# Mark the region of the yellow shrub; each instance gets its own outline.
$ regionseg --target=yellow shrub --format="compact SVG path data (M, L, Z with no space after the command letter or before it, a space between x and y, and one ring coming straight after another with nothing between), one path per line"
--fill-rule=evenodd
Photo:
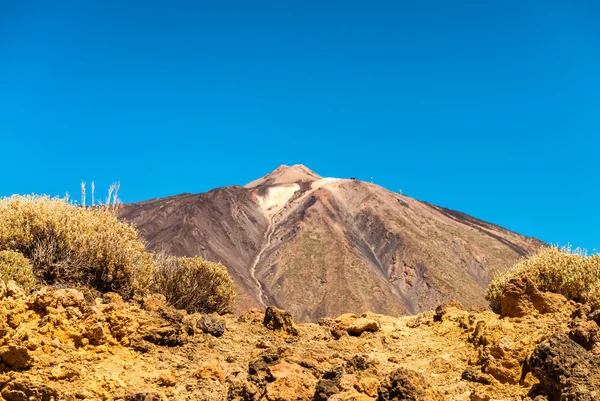
M225 267L219 263L209 262L199 257L188 258L184 257L174 257L161 254L157 254L156 259L157 269L154 289L165 296L168 303L179 309L185 309L191 313L197 312L206 313L216 312L221 314L231 311L235 296L234 284Z
M29 260L19 252L4 250L6 251L0 251L0 278L5 281L13 280L27 292L30 292L36 286L36 280L34 275L33 268Z
M102 292L115 291L127 298L137 294L144 294L151 285L155 267L152 256L145 251L144 243L138 239L138 234L131 225L118 221L114 215L102 208L85 208L75 206L62 199L52 199L46 196L14 196L0 200L0 250L11 250L18 251L30 261L37 276L50 284L58 283L90 286Z
M556 247L543 248L536 254L519 262L510 270L496 276L489 285L486 292L486 297L492 309L496 312L500 311L501 296L508 281L523 274L527 274L529 278L533 280L541 291L548 291L562 294L567 298L579 302L588 302L594 304L600 304L600 255L589 256L579 253L573 253L568 249L560 249Z

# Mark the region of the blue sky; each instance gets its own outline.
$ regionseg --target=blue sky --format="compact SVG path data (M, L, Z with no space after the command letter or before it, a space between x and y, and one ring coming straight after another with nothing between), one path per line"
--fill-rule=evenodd
M334 1L265 2L261 1L89 1L0 1L0 155L4 167L0 177L0 196L20 193L77 194L80 180L95 181L100 193L113 181L121 181L121 198L127 202L248 182L284 164L302 163L323 176L370 178L386 187L423 200L462 211L549 242L600 249L599 174L598 152L600 143L600 4L596 1Z

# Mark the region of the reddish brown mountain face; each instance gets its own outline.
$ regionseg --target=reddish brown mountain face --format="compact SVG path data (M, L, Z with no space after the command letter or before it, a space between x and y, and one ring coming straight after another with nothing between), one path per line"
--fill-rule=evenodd
M132 222L146 239L151 250L162 246L178 255L197 256L226 264L237 285L239 309L274 304L292 312L298 321L312 321L325 316L336 316L346 312L360 313L366 311L395 315L431 309L447 299L457 299L467 306L485 305L484 290L493 276L544 244L540 241L520 235L461 213L431 205L387 190L376 185L355 180L323 178L301 165L291 167L283 166L268 175L245 186L226 187L195 195L187 194L124 206L122 217Z

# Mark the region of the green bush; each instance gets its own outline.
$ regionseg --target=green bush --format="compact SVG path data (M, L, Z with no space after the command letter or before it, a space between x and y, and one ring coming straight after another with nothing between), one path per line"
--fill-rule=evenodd
M508 281L525 273L537 286L542 291L547 291L562 294L567 298L579 302L586 302L600 308L600 255L588 256L581 252L571 252L570 248L549 247L541 250L536 254L519 262L511 269L494 277L486 290L486 297L492 310L499 314L502 294Z
M33 267L28 259L23 254L13 251L5 250L0 252L0 278L5 281L13 280L27 292L30 292L35 287L36 283Z
M119 220L105 208L86 208L73 205L62 199L39 196L14 196L0 200L0 250L10 250L18 252L30 261L36 276L48 284L85 285L102 292L116 291L126 298L145 294L151 285L155 269L151 254L145 252L145 246L132 226Z
M206 313L216 312L222 314L231 311L235 296L234 284L225 267L219 263L209 262L199 257L188 258L168 256L163 253L155 255L155 260L157 267L154 283L154 290L166 297L168 303L179 309L184 309L191 313L197 312Z

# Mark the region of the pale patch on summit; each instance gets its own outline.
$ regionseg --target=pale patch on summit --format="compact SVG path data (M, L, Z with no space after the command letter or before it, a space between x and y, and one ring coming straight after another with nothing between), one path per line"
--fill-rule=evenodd
M291 184L289 185L282 185L268 188L267 192L265 196L259 196L258 199L259 204L262 210L270 217L278 213L301 187L297 184Z

